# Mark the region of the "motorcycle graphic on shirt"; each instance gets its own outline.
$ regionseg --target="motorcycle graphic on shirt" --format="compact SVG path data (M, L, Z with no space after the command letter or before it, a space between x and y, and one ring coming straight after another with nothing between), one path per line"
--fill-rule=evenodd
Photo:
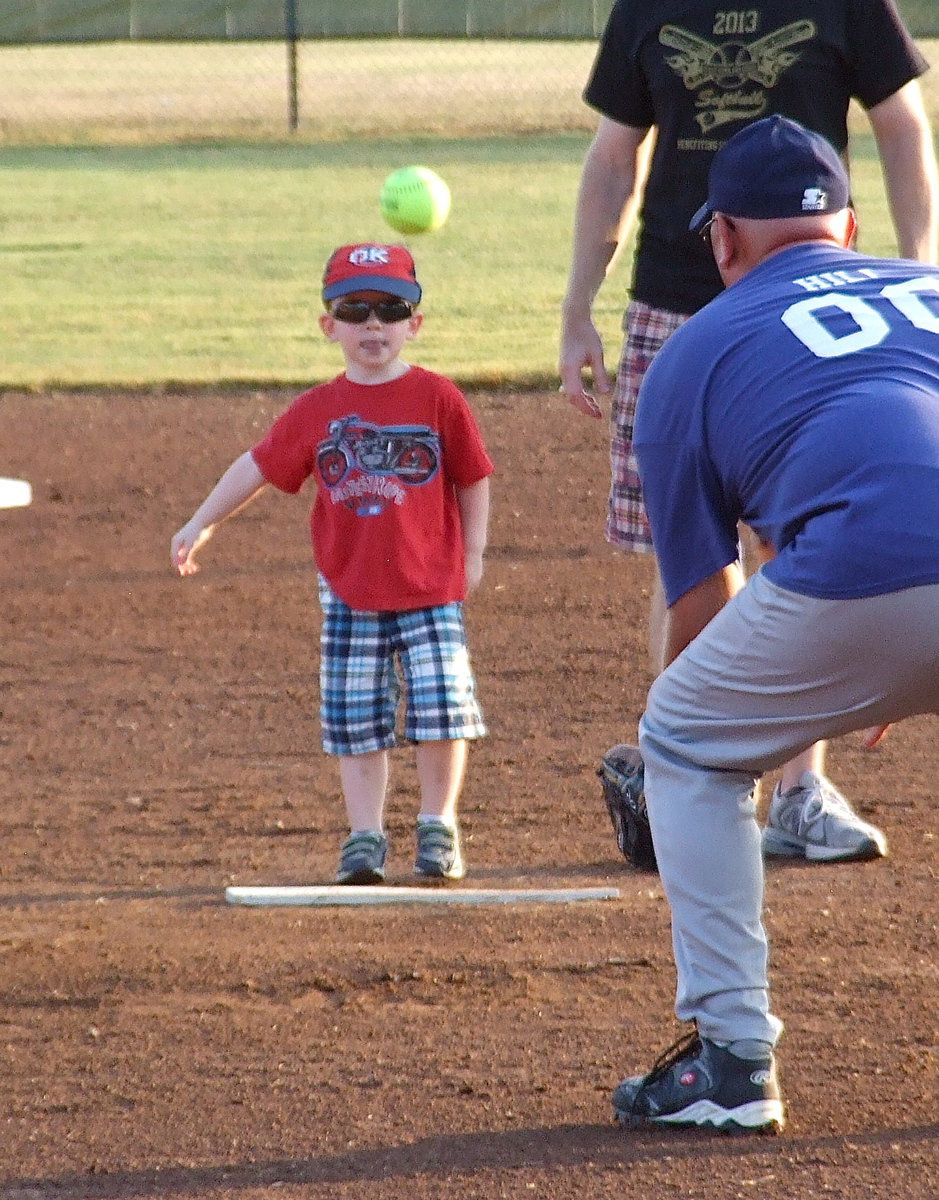
M363 420L357 413L329 422L328 435L317 447L317 466L319 475L333 502L346 504L360 516L378 515L389 503L403 504L406 497L405 486L421 486L432 480L439 470L440 456L440 438L430 427L418 425L379 425Z

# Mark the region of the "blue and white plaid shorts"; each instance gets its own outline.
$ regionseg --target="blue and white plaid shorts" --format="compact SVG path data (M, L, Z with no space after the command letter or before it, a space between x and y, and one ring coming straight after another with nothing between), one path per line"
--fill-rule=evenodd
M322 742L325 752L340 755L362 754L391 747L396 743L396 718L401 692L405 691L404 738L411 741L466 740L484 737L487 732L477 700L467 645L461 603L400 612L368 612L353 610L334 594L326 581L320 576L319 595L323 613L320 678Z

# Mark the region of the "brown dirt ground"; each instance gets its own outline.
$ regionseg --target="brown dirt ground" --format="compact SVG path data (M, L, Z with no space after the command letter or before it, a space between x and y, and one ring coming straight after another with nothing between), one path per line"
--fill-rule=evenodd
M168 539L222 470L286 403L288 394L0 395L2 472L34 483L34 506L2 513L3 640L0 644L0 762L3 775L0 959L0 1195L4 1198L388 1198L686 1198L931 1197L937 1196L937 990L935 780L939 763L935 721L909 721L871 755L849 740L831 748L832 775L891 838L891 858L871 865L772 865L766 887L776 1008L788 1024L779 1059L791 1117L780 1139L729 1139L693 1134L628 1134L610 1123L609 1090L623 1074L642 1069L677 1033L667 911L658 879L630 869L617 854L593 769L606 746L633 737L648 681L643 645L649 563L615 557L600 536L605 487L605 429L566 410L554 394L482 395L473 398L498 465L487 579L468 607L471 645L492 736L473 750L462 809L472 887L619 887L619 900L559 905L259 910L225 904L225 885L330 882L344 827L333 765L317 746L317 626L303 500L269 494L220 533L198 578L182 582L169 571ZM414 768L402 747L390 799L393 881L410 882Z

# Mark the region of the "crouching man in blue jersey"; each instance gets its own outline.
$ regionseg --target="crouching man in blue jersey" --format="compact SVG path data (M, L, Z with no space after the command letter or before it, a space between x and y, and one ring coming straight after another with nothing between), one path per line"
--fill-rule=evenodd
M890 723L918 713L939 713L939 269L911 261L871 258L849 250L855 226L843 164L828 142L794 122L774 115L742 129L717 153L710 172L708 198L690 227L708 240L727 289L673 334L653 361L639 398L635 440L645 499L668 605L667 668L651 688L640 729L647 801L660 872L671 910L677 985L676 1014L697 1026L646 1074L623 1080L612 1098L622 1122L776 1132L785 1121L773 1052L783 1024L770 1009L761 845L754 795L758 778L814 742L861 729L872 746ZM766 565L744 585L738 565L738 521L750 526L767 548Z

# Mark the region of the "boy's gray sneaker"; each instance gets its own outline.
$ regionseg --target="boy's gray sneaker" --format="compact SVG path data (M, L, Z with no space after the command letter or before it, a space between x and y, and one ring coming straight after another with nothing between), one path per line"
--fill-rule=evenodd
M385 878L385 861L388 847L387 838L381 833L370 831L353 832L342 845L340 863L336 878L337 884L364 885L382 883Z
M442 821L427 820L418 822L416 830L417 848L414 873L422 877L455 880L462 879L465 874L465 866L462 858L459 831Z
M698 1126L731 1134L755 1133L776 1134L783 1128L785 1117L773 1056L760 1059L743 1059L694 1032L681 1039L661 1056L647 1075L627 1078L614 1091L612 1101L617 1121L630 1128L652 1125L681 1127Z
M798 784L782 793L778 784L774 791L762 839L763 853L768 856L803 857L811 861L867 860L887 856L887 840L880 830L860 818L837 789L824 777L807 770L801 776Z

